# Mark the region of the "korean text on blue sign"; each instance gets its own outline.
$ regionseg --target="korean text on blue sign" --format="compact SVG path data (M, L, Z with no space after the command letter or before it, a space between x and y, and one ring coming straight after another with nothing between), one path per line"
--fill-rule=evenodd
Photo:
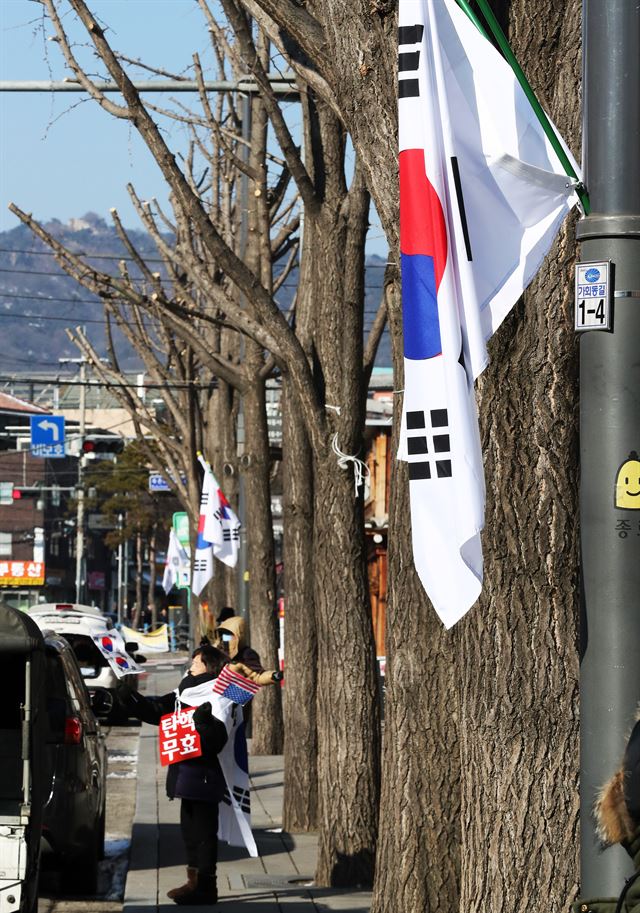
M65 421L64 416L44 415L30 416L31 443L30 451L33 456L47 458L63 458L65 454Z

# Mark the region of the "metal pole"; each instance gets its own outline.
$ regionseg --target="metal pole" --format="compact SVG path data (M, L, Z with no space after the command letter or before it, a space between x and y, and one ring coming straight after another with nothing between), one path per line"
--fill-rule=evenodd
M238 611L241 617L248 620L249 593L247 543L246 510L246 499L244 473L240 471L238 483L238 513L241 524L238 563ZM241 177L240 194L241 211L240 234L240 245L241 257L245 258L248 244L248 233L249 179L247 174L243 172ZM245 95L242 107L242 136L245 141L241 154L246 163L249 159L249 147L251 140L252 114L252 99ZM245 446L244 413L242 396L240 396L237 423L237 436L238 454L242 458ZM245 342L240 336L241 358L244 358ZM245 301L243 295L241 302L244 307Z
M613 330L581 333L580 345L580 514L582 563L581 688L581 853L582 895L586 897L617 896L631 870L630 860L619 846L600 852L594 831L593 806L598 790L618 767L640 695L640 502L636 508L633 496L640 486L633 464L621 473L621 481L630 491L625 507L617 506L614 494L618 472L633 451L640 452L640 183L638 179L638 150L640 146L640 5L634 0L583 0L585 175L593 212L578 224L581 262L612 260L614 277Z
M78 484L76 530L76 574L75 579L76 603L84 603L84 596L85 538L84 534L85 508L83 472L84 466L84 456L81 452L78 465ZM83 360L80 365L80 398L79 409L80 413L79 420L79 432L81 448L86 428L86 364Z
M9 80L0 82L0 92L47 92L84 93L87 91L77 81L63 81ZM199 89L197 82L188 80L139 80L133 82L134 87L141 93L169 92L173 93L197 93ZM261 91L255 80L250 77L237 80L206 81L204 85L206 92L230 92L237 91L248 94L257 94ZM269 78L274 94L288 96L296 100L299 96L295 74L271 74ZM114 81L95 80L94 84L101 93L120 93L120 89Z
M117 615L118 623L122 624L123 618L123 544L121 538L118 545L117 562L118 571L117 576ZM118 516L118 526L121 533L123 524L123 516L121 512Z

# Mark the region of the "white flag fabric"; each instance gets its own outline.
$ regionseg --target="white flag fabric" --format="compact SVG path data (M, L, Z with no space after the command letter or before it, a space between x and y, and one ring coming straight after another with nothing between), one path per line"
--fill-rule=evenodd
M214 556L230 567L235 567L238 559L240 531L241 525L220 487L208 463L200 456L200 461L209 477L209 485L210 495L205 516L203 533L205 540L212 542Z
M188 587L190 579L190 560L188 552L180 543L174 530L171 528L162 585L167 595L176 583Z
M399 118L400 212L405 380L399 458L409 461L411 517L415 567L433 606L447 628L456 623L479 597L482 586L482 554L480 536L484 521L485 490L473 383L489 361L485 344L533 278L552 243L562 220L577 201L574 183L565 173L511 68L453 0L403 0L399 5Z
M224 723L227 730L227 741L218 756L226 785L225 793L219 805L219 818L218 837L232 846L245 846L250 856L257 857L258 853L251 829L250 808L250 783L248 769L248 756L242 708L230 699L213 691L216 679L190 688L185 688L181 693L176 689L176 700L191 707L197 707L206 702L211 702L213 715Z
M197 537L193 568L192 591L198 597L206 585L212 578L214 573L213 560L213 542L205 537L205 528L208 515L211 509L212 501L214 495L211 474L205 470L202 490Z

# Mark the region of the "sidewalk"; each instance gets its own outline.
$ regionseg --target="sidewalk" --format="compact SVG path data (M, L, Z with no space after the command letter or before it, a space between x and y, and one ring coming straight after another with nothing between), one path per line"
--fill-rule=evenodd
M350 911L354 913L369 913L370 893L315 888L313 884L318 838L315 834L290 835L281 831L281 816L283 789L283 759L279 756L250 758L252 827L260 855L254 860L242 849L219 844L218 880L219 910L231 913L314 913L318 911ZM132 834L131 854L125 892L123 913L152 913L156 910L165 913L179 908L166 897L167 890L185 882L184 851L179 828L179 801L168 801L164 788L166 771L160 765L157 755L157 728L143 724L140 733L136 809ZM159 673L149 691L164 693L176 682Z

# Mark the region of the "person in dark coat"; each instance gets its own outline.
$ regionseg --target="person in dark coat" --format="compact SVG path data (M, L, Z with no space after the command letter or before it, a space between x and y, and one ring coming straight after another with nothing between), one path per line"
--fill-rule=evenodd
M218 804L224 795L225 781L217 756L227 742L227 732L224 723L212 715L212 703L203 703L193 713L193 721L200 738L202 753L200 757L180 761L169 765L167 773L166 790L168 797L181 799L180 825L187 856L187 883L168 892L168 896L179 906L217 903L216 865L217 861ZM178 685L178 697L188 689L197 687L215 679L228 661L228 656L210 645L202 645L194 651L189 672ZM188 707L188 703L178 700L174 691L159 697L147 697L134 690L127 695L127 710L144 722L158 726L162 717L173 712L177 706Z

